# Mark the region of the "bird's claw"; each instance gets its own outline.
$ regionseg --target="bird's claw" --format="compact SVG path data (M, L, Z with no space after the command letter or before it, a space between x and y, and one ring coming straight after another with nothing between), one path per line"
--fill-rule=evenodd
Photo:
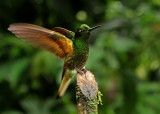
M87 70L84 68L78 71L77 72L81 75L82 75L86 74Z

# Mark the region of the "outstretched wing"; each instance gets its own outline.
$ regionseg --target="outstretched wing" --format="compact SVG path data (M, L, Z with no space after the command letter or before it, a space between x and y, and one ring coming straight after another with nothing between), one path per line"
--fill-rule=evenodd
M16 35L18 37L24 39L24 40L29 42L34 45L40 47L49 51L53 53L58 56L58 57L63 58L68 55L71 55L73 51L73 45L72 41L63 34L62 34L58 32L47 29L36 25L24 23L14 23L16 24L11 24L8 29L10 31Z
M71 39L73 39L75 33L64 28L60 27L55 27L51 30L58 32Z

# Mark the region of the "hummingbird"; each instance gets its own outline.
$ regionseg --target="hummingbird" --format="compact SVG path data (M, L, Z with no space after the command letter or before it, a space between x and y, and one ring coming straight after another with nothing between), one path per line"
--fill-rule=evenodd
M84 24L80 25L80 27L74 32L71 31L61 27L55 27L51 30L47 29L43 27L31 24L25 23L13 23L15 24L11 24L8 29L10 31L14 34L19 38L21 38L26 41L36 46L44 49L48 51L49 51L57 56L61 59L64 59L64 63L62 75L62 78L60 86L58 90L57 98L61 98L64 94L66 91L68 87L72 77L74 76L83 69L85 68L85 65L88 58L89 50L89 40L90 32L95 29L99 27L100 27L100 25L90 28L88 25Z

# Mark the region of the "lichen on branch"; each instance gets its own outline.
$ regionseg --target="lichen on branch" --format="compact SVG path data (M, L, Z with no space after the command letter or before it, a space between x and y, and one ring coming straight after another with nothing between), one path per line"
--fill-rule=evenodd
M98 104L102 104L101 96L102 96L101 92L98 89L98 85L93 74L89 71L88 71L85 69L82 70L82 71L77 74L77 79L76 94L77 106L78 114L98 114Z

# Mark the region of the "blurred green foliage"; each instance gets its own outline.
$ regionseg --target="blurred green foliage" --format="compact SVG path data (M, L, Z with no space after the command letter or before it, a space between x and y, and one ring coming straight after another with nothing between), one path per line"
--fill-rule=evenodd
M54 55L41 49L38 49L17 38L7 30L9 24L17 22L23 22L37 24L51 29L56 26L60 26L68 29L74 31L80 24L85 23L91 26L100 24L102 25L101 29L95 31L91 34L90 43L90 55L86 67L88 69L94 73L100 89L103 94L103 106L99 106L99 110L100 114L160 114L160 38L160 0L149 0L145 1L131 0L130 1L124 0L80 0L76 1L72 0L65 1L65 0L0 0L0 114L20 114L24 113L31 114L76 114L75 87L75 77L66 94L62 100L56 100L55 98L61 78L63 63Z

